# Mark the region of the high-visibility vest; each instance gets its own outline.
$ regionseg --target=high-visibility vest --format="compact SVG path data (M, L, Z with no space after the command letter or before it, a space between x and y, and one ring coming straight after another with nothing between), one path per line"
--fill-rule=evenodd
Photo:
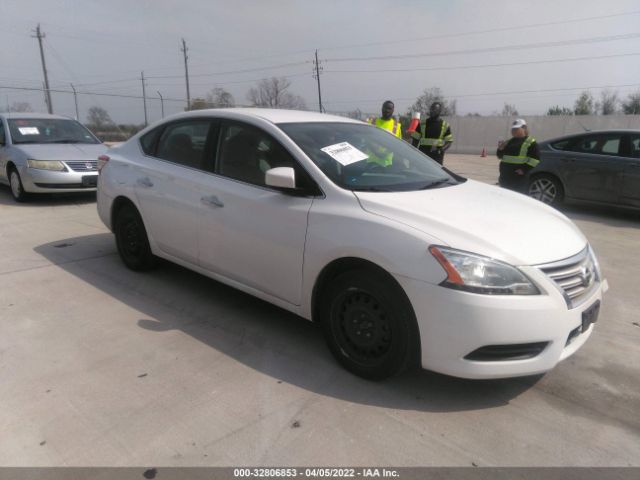
M531 157L528 157L527 154L529 147L537 141L532 137L528 137L522 144L520 150L519 155L515 156L511 155L504 155L500 161L511 164L518 164L522 165L526 164L534 167L540 163L539 160Z
M397 137L401 138L401 132L400 123L393 118L389 120L385 120L380 118L372 118L371 124L377 127L388 131Z
M445 136L446 131L449 127L449 125L446 121L442 120L440 132L439 136L436 138L426 138L426 127L428 119L421 125L421 132L415 132L412 135L413 138L419 139L419 146L433 146L440 147L444 146L448 142L452 142L453 138L451 133Z

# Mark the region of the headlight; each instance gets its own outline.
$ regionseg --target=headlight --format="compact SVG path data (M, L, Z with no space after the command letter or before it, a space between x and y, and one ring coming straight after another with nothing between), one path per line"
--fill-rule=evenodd
M30 168L48 170L61 171L65 171L66 169L63 163L59 161L55 161L37 160L30 159L27 161L29 169Z
M602 278L600 266L600 265L591 246L589 244L589 254L595 270L596 274L596 278L599 282Z
M536 295L541 293L537 287L518 269L508 264L482 256L445 247L430 246L429 250L444 269L448 276L441 284L446 287L480 294L499 295Z

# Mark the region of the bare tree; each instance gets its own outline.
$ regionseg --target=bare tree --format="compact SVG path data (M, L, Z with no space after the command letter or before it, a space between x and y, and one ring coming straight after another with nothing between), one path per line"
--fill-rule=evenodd
M105 127L114 125L114 123L111 118L107 111L103 108L98 106L92 106L88 111L87 118L87 122L93 129L98 130Z
M31 106L28 102L13 102L9 108L9 112L32 112L33 110Z
M358 120L362 120L363 119L363 115L362 111L358 108L355 109L355 110L347 112L346 115L349 119L350 118Z
M574 111L575 115L591 115L595 113L594 106L594 101L593 97L589 91L583 91L580 95L576 101L574 105Z
M557 106L551 107L548 109L547 114L549 116L566 116L573 115L573 111L569 108L565 107L561 107L556 105Z
M623 110L625 114L640 114L640 91L638 91L628 95L627 100L622 103Z
M247 98L251 105L257 107L284 108L306 110L306 104L303 98L287 91L291 84L290 81L283 77L273 77L261 80L256 87L252 87L247 94Z
M616 113L619 101L617 91L612 91L607 89L601 92L600 111L602 115L610 115Z
M197 110L210 108L208 101L204 98L198 97L196 97L191 99L190 104L188 108L185 108L185 111L193 110Z
M442 116L451 116L456 115L456 100L446 100L440 88L435 87L433 88L424 90L422 95L420 95L409 109L407 113L410 116L412 112L419 112L424 113L428 112L432 103L439 102L442 104Z
M232 94L224 89L225 88L217 87L207 94L206 101L210 108L226 108L235 107L235 100Z
M518 111L515 106L516 105L505 103L503 107L501 115L504 116L517 116L519 115Z

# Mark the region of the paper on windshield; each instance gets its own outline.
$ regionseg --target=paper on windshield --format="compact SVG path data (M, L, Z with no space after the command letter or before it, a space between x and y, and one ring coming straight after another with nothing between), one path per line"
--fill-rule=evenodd
M322 148L320 149L344 166L350 165L350 164L367 159L369 156L346 142L339 143Z
M37 127L19 127L18 129L21 135L39 135L39 131Z

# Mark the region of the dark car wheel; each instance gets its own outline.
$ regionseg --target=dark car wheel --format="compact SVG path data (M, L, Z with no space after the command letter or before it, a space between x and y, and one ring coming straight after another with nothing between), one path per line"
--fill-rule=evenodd
M139 271L147 270L155 266L156 257L152 254L144 224L140 215L136 209L132 206L125 206L118 211L114 222L114 229L117 247L120 256L125 265L132 270Z
M530 180L528 190L528 195L546 204L553 206L557 206L562 203L564 196L563 188L560 182L556 177L550 175L542 174L534 177Z
M10 188L13 198L18 202L23 202L27 200L28 196L27 192L25 192L20 176L16 168L11 168L9 172L9 178Z
M393 280L379 273L366 270L354 270L340 275L334 279L322 299L321 315L325 338L332 353L341 365L351 372L361 377L373 380L380 380L398 374L417 361L419 350L418 331L414 313L403 291Z

